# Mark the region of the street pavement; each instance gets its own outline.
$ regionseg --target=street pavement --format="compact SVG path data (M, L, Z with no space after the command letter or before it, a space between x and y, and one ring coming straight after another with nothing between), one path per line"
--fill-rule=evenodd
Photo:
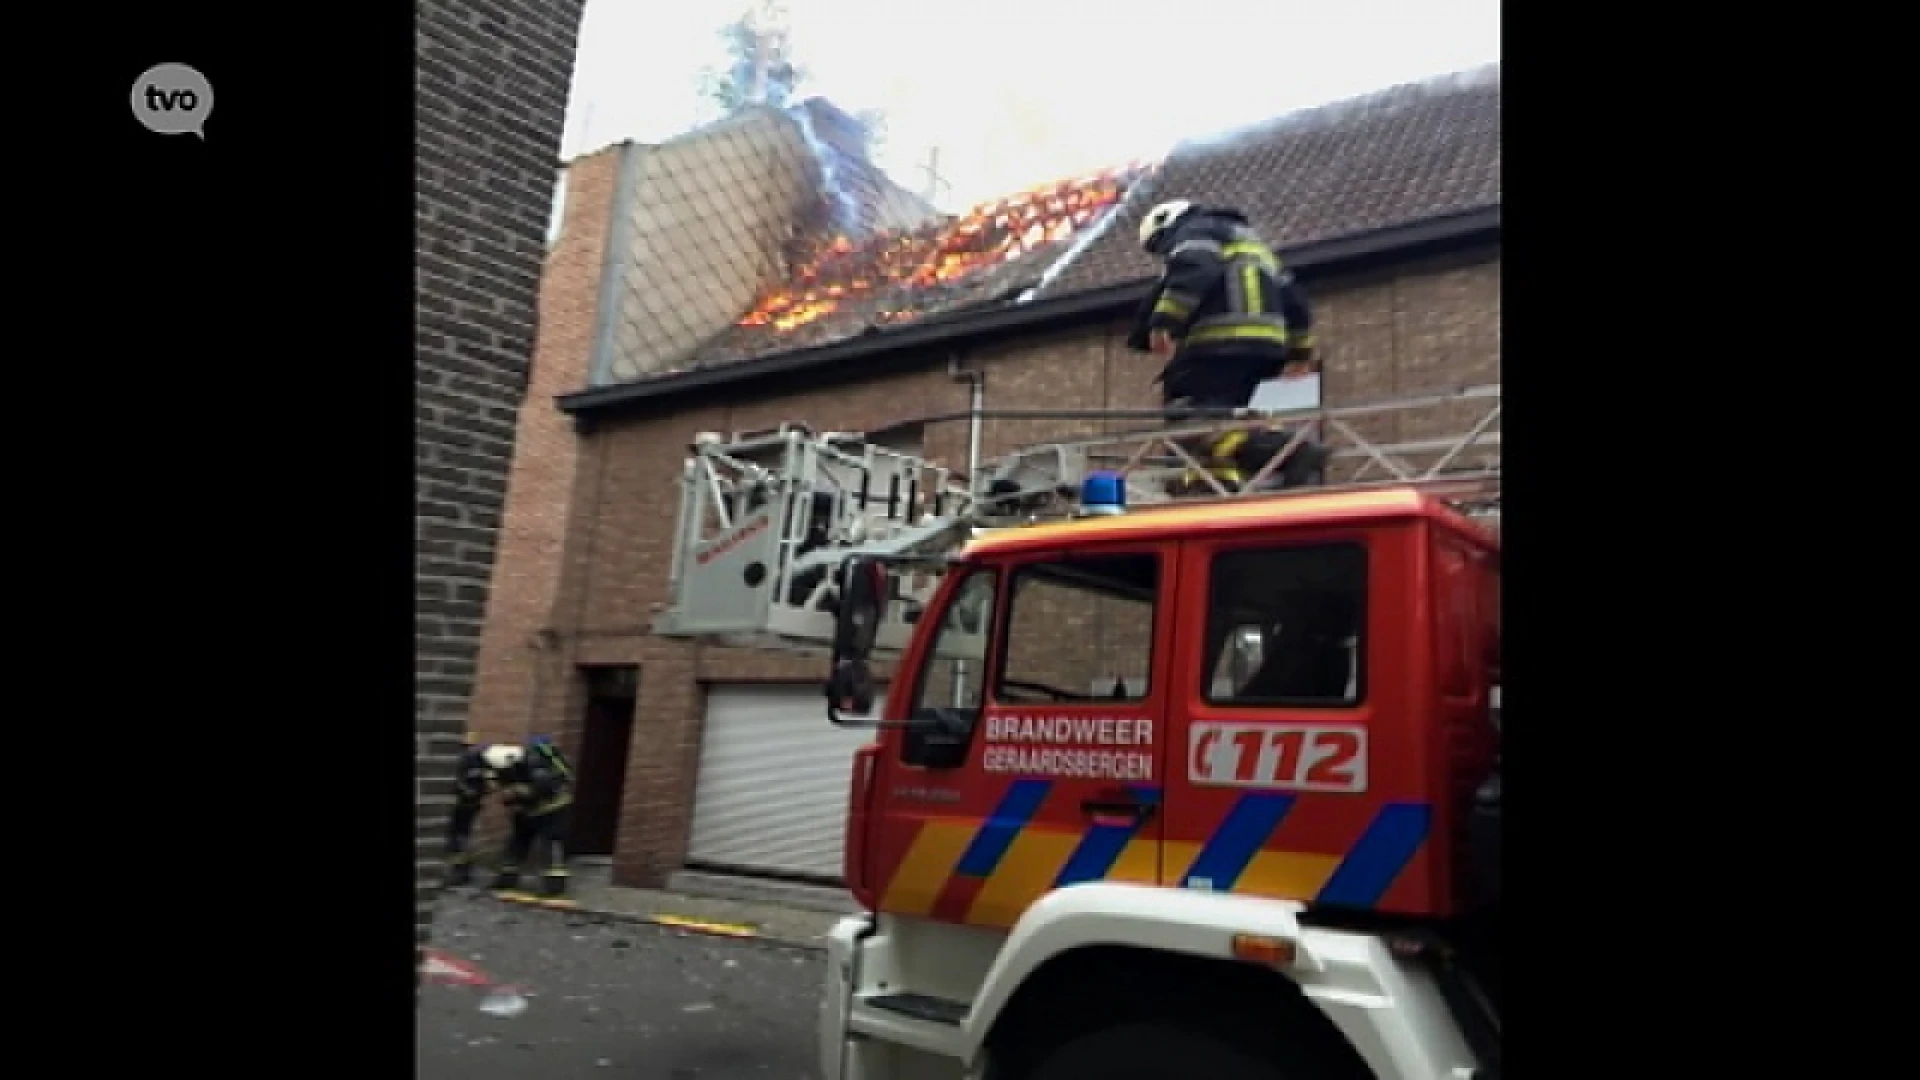
M824 975L822 953L764 941L705 936L661 927L507 904L479 893L449 891L439 903L431 946L454 966L477 970L491 985L455 985L429 979L422 992L416 1046L419 1080L729 1080L817 1080L815 1024ZM511 987L525 1007L514 1015L491 1015L482 1004L513 1004Z

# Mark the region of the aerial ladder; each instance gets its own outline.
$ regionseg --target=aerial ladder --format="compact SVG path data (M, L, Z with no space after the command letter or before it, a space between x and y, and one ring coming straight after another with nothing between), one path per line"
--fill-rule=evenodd
M896 652L905 647L949 557L980 532L1113 511L1113 502L1087 503L1082 497L1092 476L1122 490L1126 510L1387 487L1417 487L1498 528L1501 388L1495 383L1424 396L1291 411L1231 410L1176 425L1140 426L1158 412L1115 410L976 410L937 419L1055 422L1133 423L1135 429L1071 440L1037 442L963 472L857 433L817 431L796 423L764 431L697 435L684 464L668 603L653 621L655 634L782 651L827 652L834 641L839 565L854 556L882 559L897 568L873 651ZM1240 485L1223 483L1208 467L1199 448L1233 429L1284 433L1284 446ZM1392 417L1466 418L1435 438L1380 442L1362 435L1369 422ZM1289 459L1315 445L1325 451L1327 482L1267 491Z

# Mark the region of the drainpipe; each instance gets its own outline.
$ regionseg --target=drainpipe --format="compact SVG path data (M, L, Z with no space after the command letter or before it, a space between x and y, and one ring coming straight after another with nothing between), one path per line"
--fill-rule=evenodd
M985 374L977 371L972 373L970 378L968 472L970 484L981 468L981 445L985 399Z
M967 364L961 354L957 352L950 357L948 368L949 376L957 381L966 383L969 387L967 468L968 487L977 497L980 493L979 472L981 465L981 447L985 408L985 374L978 367ZM956 659L953 670L953 679L950 696L952 707L962 708L976 703L965 701L968 675L966 662Z
M948 375L957 382L966 382L969 386L969 404L968 451L966 471L970 488L974 488L981 461L982 430L985 408L985 375L978 368L967 365L961 354L955 353L949 358Z

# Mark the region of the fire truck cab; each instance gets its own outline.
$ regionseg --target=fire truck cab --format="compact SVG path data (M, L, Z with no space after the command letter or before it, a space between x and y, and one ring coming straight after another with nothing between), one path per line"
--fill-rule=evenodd
M746 449L702 452L743 465L739 486L689 468L683 513L689 557L675 559L682 605L661 624L679 634L830 642L829 715L878 729L853 762L845 839L845 881L865 909L831 931L820 1043L825 1080L1187 1080L1486 1080L1499 1076L1499 543L1497 530L1421 480L1127 507L1125 497L1077 507L1063 519L982 529L978 513L894 514L901 489L909 507L966 497L910 468L887 479L890 532L864 515L887 467L844 442L785 434L782 464L755 472ZM737 513L698 525L697 493L757 488L783 497L733 499ZM885 682L882 714L863 718ZM757 600L727 591L751 581Z
M1054 1078L1141 1076L1413 1078L1467 1076L1484 1063L1454 1012L1485 1007L1498 977L1479 919L1497 902L1471 837L1476 795L1494 769L1499 550L1493 534L1416 490L1387 488L1152 510L995 533L974 541L948 571L899 667L877 743L859 752L849 810L845 877L869 913L835 931L826 1076L855 1078L932 1075ZM839 658L838 690L858 685L856 654ZM854 586L848 597L886 595Z

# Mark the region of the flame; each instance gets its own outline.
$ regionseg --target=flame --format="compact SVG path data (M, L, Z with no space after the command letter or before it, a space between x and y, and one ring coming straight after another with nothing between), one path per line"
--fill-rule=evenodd
M911 290L936 289L1069 237L1115 205L1146 166L1132 162L1126 166L1048 183L976 206L958 218L911 231L881 233L862 243L840 234L816 244L787 284L764 295L737 323L751 327L770 326L783 333L808 324L884 287L903 286ZM878 320L892 322L913 317L913 310L880 312Z

